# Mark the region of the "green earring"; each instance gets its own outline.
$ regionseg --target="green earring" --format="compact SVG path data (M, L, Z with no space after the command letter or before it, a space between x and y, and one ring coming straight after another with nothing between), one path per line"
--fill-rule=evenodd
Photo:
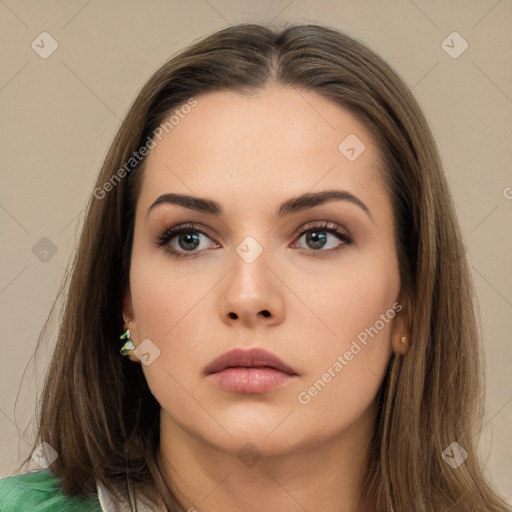
M131 339L131 334L129 329L127 329L120 337L121 340L126 340L122 347L120 351L120 353L124 356L128 355L136 349L136 347Z

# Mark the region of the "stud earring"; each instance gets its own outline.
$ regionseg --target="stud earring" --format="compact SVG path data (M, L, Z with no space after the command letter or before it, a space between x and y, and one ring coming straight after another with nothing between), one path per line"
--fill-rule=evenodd
M131 334L129 329L127 329L120 337L121 340L126 340L121 349L120 348L120 353L124 356L130 355L136 348L131 338Z
M401 339L401 343L405 343L407 339L404 335Z

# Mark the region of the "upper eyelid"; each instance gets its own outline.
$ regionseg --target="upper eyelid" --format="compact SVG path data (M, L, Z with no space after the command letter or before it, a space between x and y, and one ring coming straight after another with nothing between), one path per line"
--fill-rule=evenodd
M343 232L348 236L352 238L352 235L349 229L335 222L322 220L316 221L311 221L304 224L296 230L296 233L299 234L319 226L323 229L330 231L334 231L334 230Z

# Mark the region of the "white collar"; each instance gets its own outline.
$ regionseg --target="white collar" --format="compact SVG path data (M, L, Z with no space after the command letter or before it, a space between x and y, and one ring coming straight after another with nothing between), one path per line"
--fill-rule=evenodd
M97 480L96 483L98 494L98 498L103 512L133 512L132 508L128 499L118 500ZM137 510L140 512L160 512L162 509L153 502L147 498L142 496L137 496L136 501ZM129 492L133 497L134 495L133 487L131 482L129 482Z

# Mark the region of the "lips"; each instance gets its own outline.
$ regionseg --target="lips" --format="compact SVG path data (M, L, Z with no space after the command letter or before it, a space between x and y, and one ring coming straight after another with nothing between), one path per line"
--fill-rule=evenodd
M204 371L208 375L224 371L229 368L267 368L277 370L289 375L297 375L296 371L275 355L261 348L247 349L236 348L225 353L215 359L207 365Z
M246 349L236 348L223 354L207 365L204 371L206 379L213 383L223 390L241 396L246 396L252 394L266 394L270 397L272 392L282 388L297 379L298 375L295 370L275 355L261 348Z

